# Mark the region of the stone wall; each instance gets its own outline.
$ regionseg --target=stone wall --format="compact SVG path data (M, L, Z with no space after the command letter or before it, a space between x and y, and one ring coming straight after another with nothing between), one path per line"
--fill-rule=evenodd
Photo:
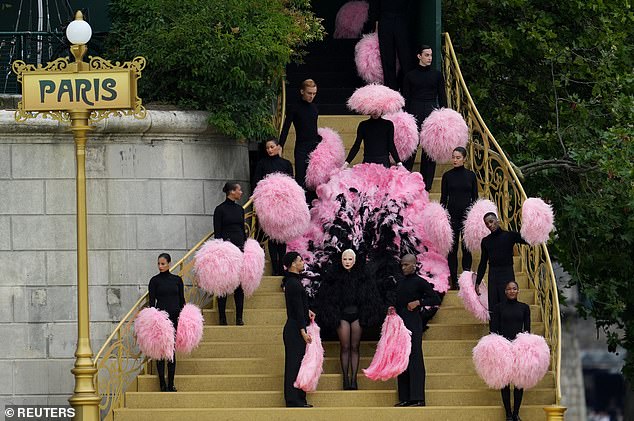
M157 273L156 259L159 252L169 251L175 261L212 229L212 210L225 198L220 189L227 179L241 181L248 193L248 144L220 136L207 125L204 112L149 111L146 119L112 118L97 125L89 140L87 155L87 188L91 330L93 352L97 352L115 324L146 290L149 278ZM76 260L75 167L74 146L68 124L40 118L17 124L12 111L0 109L0 264L0 372L4 373L0 386L0 404L66 404L75 384L71 372L76 340Z

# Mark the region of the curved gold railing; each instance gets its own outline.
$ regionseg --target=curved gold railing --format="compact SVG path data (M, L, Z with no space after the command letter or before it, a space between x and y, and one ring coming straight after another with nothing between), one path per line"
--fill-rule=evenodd
M136 316L147 305L148 293L146 292L133 306L131 310L123 317L94 358L94 362L97 373L95 377L95 384L102 399L100 404L101 420L113 420L113 410L124 406L124 394L140 373L148 371L148 358L141 354L137 346L133 327ZM202 308L208 305L212 301L212 297L197 287L197 280L193 270L195 252L209 239L214 235L212 231L203 238L178 261L171 268L172 273L177 270L178 275L182 277L185 284L185 297L187 302L193 303ZM256 216L252 198L244 205L245 211L245 230L250 238L259 238L263 237L256 224Z
M283 75L280 79L280 86L278 96L276 101L276 105L275 114L273 117L273 123L277 130L277 137L280 137L286 115L286 80Z
M477 175L480 190L497 205L503 227L519 231L521 215L521 206L527 197L513 166L485 124L474 103L460 69L449 34L444 32L444 66L448 106L462 114L470 129L469 158L471 168ZM556 404L560 405L561 397L560 375L561 371L561 322L557 286L548 250L545 245L533 247L522 247L520 252L522 265L536 288L545 326L545 336L551 346L551 364L554 370L556 391Z

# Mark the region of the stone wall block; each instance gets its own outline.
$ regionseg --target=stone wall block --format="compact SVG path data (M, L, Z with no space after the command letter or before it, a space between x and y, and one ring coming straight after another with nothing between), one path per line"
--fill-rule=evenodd
M71 216L54 216L12 216L12 226L13 246L14 250L64 250L75 249L76 245L76 225L75 218Z
M72 180L46 180L45 184L46 192L46 214L76 214L76 182L73 178ZM87 180L86 194L87 210L89 214L103 214L107 212L107 184L105 180L91 180Z
M0 145L0 178L4 179L11 177L11 149L10 145Z
M227 180L207 181L207 179L204 183L204 191L205 213L213 216L214 208L225 200L226 196L222 191L223 187Z
M161 189L162 191L162 206L163 214L180 214L188 215L204 213L204 206L203 183L201 180L177 180L172 181L163 181Z
M157 266L158 251L126 250L128 251L111 251L110 254L109 264L110 280L111 285L141 285L147 287L150 278L154 275L158 273ZM176 257L172 254L172 262L177 261Z
M178 142L172 144L159 141L155 144L109 144L106 146L105 159L106 164L103 176L109 178L176 178L178 179L183 177L183 168L181 156L181 146Z
M10 233L11 227L11 220L10 216L0 216L0 233L3 233L0 236L0 250L11 250L11 237Z
M77 256L75 251L64 251L60 252L50 251L46 253L46 277L48 285L67 286L77 286ZM88 264L89 276L89 285L106 285L110 282L109 275L109 251L101 251L89 250L89 260Z
M4 286L29 285L46 285L45 253L33 251L19 252L10 252L4 251L0 253L0 265L3 269L0 273L0 285Z
M0 338L4 338L3 357L8 359L15 358L28 358L37 359L46 358L47 350L47 325L42 323L27 324L21 323L2 323L0 326Z
M187 144L183 146L184 177L190 179L213 179L226 181L231 180L240 181L244 182L249 180L248 155L248 150L246 144L240 144L236 142L216 142L212 144Z
M141 214L161 214L161 183L158 181L136 180L110 180L108 183L108 208L109 214L122 214L126 215Z
M21 178L33 179L64 178L75 178L75 158L74 145L71 143L54 143L45 145L39 144L16 144L12 145L12 175L14 179Z
M138 235L138 248L147 250L176 249L186 249L186 228L184 216L148 216L146 217L137 217Z
M213 231L213 216L186 216L187 234L187 248L190 249L195 246L198 242L208 234Z
M2 380L0 383L0 395L4 395L13 394L13 374L14 376L13 361L0 360L0 372L4 374L2 374Z
M0 183L0 197L3 197L0 201L0 214L5 214L16 215L40 214L44 213L44 184L42 180L2 180Z
M137 234L136 221L134 217L120 216L88 215L88 247L91 249L101 250L132 249L136 248L137 243L136 238Z

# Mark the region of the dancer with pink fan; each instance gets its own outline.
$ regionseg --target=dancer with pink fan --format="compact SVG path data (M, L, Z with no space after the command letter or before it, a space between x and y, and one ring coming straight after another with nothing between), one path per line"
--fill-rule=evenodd
M167 253L161 253L158 258L158 264L159 274L152 277L148 285L149 299L149 307L153 307L167 312L175 330L178 324L178 319L181 311L185 305L184 290L184 285L181 277L173 274L170 271L171 256ZM176 361L175 354L170 362L168 358L168 371L167 384L165 381L165 360L157 360L156 363L160 386L160 391L177 392L174 383Z

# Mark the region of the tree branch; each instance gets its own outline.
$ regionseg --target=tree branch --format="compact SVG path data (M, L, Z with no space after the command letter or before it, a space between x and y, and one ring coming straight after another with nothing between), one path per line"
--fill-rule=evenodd
M558 103L559 100L555 81L554 66L552 59L550 62L551 74L555 102L556 120L556 132L561 146L563 150L564 158L568 156L566 147L565 146L561 135L560 128L559 110Z
M561 159L554 159L537 161L524 165L519 168L523 177L529 176L539 172L551 169L563 169L575 173L583 173L593 171L597 169L597 166L589 167L583 167L578 165L570 159L563 158Z

